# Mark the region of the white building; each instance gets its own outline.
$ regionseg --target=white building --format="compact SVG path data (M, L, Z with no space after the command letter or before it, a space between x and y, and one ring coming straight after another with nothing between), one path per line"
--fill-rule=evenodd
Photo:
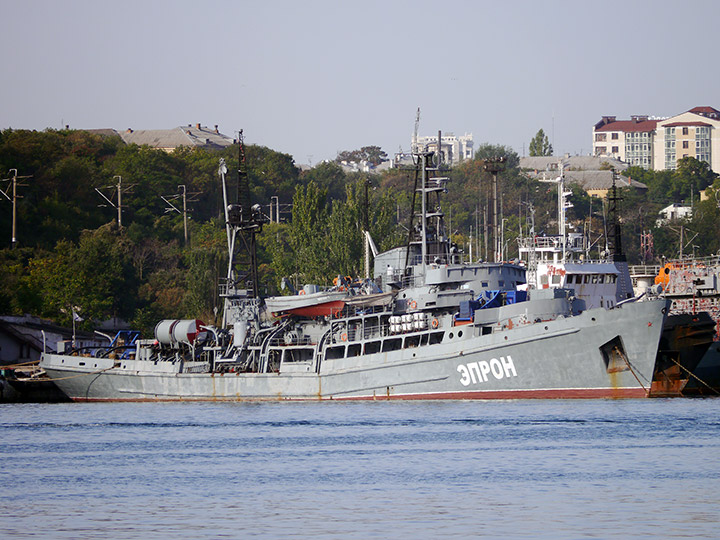
M714 172L720 173L720 112L710 107L697 107L686 112L659 122L656 131L656 149L653 168L657 170L667 169L672 170L676 168L678 160L684 157L692 157L708 163Z
M679 203L674 203L659 211L660 218L656 219L656 226L660 226L681 219L690 218L692 214L692 207L690 206Z
M442 155L442 163L448 165L453 166L457 165L466 160L472 159L474 155L472 134L466 134L462 136L456 136L452 133L441 134L440 148ZM417 137L417 139L413 136L411 148L421 151L429 151L436 152L438 145L438 136L431 136Z

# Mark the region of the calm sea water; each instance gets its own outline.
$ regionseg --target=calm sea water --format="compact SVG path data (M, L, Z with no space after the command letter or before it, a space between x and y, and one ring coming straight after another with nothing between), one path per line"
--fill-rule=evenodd
M499 538L719 538L720 530L720 399L672 400L577 401L194 404L0 404L0 538L116 539L289 537L338 538L436 538L481 536Z

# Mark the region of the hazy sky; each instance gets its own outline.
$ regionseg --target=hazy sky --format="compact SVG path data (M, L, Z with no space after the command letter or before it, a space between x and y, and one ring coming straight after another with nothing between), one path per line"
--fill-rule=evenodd
M242 128L247 141L291 154L299 164L335 158L337 152L377 144L390 154L409 147L417 108L421 107L420 136L438 132L473 133L476 146L484 142L512 146L521 156L538 129L545 129L558 155L590 152L592 126L603 114L627 118L633 114L671 116L703 104L720 108L720 72L718 68L720 1L478 1L308 0L206 1L0 0L0 76L0 128L70 128L160 129L200 122L231 136Z

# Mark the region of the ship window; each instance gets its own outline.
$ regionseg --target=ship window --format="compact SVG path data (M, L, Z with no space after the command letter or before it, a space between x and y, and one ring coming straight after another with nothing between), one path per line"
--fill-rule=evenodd
M283 357L283 362L292 362L311 361L313 354L313 349L285 349Z
M421 335L421 341L420 345L427 345L429 336L427 333Z
M347 356L350 357L360 356L361 354L361 344L357 343L358 344L354 344L348 345L347 352Z
M390 339L385 339L383 343L382 350L383 352L387 352L391 351L400 350L402 346L402 339L398 338L392 338Z
M337 359L345 357L345 345L342 346L337 346L328 348L326 352L326 359Z
M481 282L482 289L483 288L487 288L489 287L489 283L485 281Z
M598 275L592 275L592 283L594 284L598 283Z
M443 340L444 332L435 332L430 334L429 339L429 343L430 345L437 344L441 343Z
M585 275L584 278L584 283L590 283L590 275Z
M380 341L373 341L365 344L365 354L371 354L376 353L380 351Z
M547 285L548 283L548 276L546 275L541 275L540 277L540 281L541 285Z
M605 281L605 275L599 275L598 278L598 283L603 284Z
M553 275L552 278L552 283L555 285L559 285L561 282L561 276L559 275Z
M418 347L420 344L420 338L419 334L414 336L410 336L406 338L405 339L405 348L411 348Z
M502 280L499 281L499 286L502 287L506 286L505 285L505 282Z

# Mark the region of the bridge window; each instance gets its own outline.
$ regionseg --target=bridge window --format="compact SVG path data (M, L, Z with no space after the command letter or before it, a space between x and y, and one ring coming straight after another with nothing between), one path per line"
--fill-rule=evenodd
M405 348L411 348L418 347L420 343L420 335L417 335L413 336L409 336L405 338Z
M378 353L380 350L380 346L381 342L379 341L370 341L372 342L367 342L365 345L365 354L371 354Z
M337 359L345 357L345 345L341 346L329 347L326 352L326 359Z
M398 338L391 338L389 339L385 339L383 343L382 351L385 352L400 350L402 346L402 339Z

